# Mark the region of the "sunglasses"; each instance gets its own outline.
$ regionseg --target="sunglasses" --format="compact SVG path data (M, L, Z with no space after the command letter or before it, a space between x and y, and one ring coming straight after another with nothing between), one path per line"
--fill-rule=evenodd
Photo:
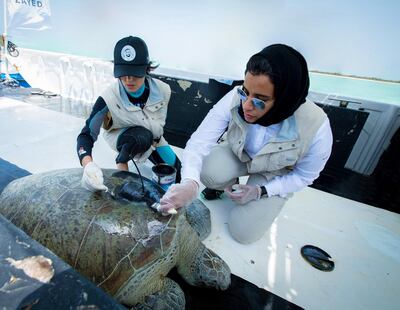
M260 99L256 98L252 98L251 101L254 107L259 110L263 110L265 108L266 102ZM237 88L237 92L239 96L242 101L246 101L248 98L248 96L243 89L239 88Z

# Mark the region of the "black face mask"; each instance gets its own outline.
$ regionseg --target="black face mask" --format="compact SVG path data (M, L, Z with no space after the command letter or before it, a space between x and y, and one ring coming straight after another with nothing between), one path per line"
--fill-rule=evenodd
M279 123L293 115L300 105L305 102L309 87L309 78L307 64L303 56L298 52L289 46L281 44L274 44L265 48L257 54L268 61L272 69L272 73L271 79L274 85L274 94L275 98L274 105L267 113L254 123L265 126ZM238 110L240 116L244 119L243 107L240 103Z

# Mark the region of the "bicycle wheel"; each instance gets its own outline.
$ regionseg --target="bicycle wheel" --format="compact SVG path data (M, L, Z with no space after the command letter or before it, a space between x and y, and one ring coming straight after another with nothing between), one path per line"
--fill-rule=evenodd
M16 45L9 41L8 44L7 49L9 54L13 57L17 57L19 56L19 52L16 46Z

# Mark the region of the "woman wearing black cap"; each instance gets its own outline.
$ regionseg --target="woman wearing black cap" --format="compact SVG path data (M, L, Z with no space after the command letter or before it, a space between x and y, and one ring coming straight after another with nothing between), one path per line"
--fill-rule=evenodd
M148 75L155 67L150 61L146 43L141 38L129 36L118 41L114 49L114 75L116 79L98 98L88 119L77 140L77 151L79 159L84 169L82 180L82 186L92 191L108 189L103 183L103 177L101 169L92 161L92 150L94 143L97 139L101 127L105 128L104 137L107 142L118 154L116 158L117 169L128 170L128 160L133 159L140 162L149 159L154 163L166 163L173 166L177 169L177 182L180 182L180 162L176 155L163 137L163 129L166 121L167 109L171 93L169 85Z
M182 182L171 186L161 201L161 211L166 212L170 209L186 206L198 195L200 181L210 189L225 190L225 194L239 205L230 211L228 225L231 234L239 243L251 243L262 237L292 193L298 191L311 184L319 175L330 155L332 144L332 135L329 121L323 110L306 98L309 87L309 79L306 61L299 52L288 46L281 44L276 44L267 47L250 58L246 66L244 84L236 87L221 99L211 110L188 142L183 154L182 167ZM240 176L249 176L247 184L236 184ZM224 142L217 144L218 139L227 128Z

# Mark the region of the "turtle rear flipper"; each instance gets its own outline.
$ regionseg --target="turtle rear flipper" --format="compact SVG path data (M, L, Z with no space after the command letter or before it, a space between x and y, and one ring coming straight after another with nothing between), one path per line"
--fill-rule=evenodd
M177 263L178 272L186 282L194 286L207 287L212 287L217 289L224 290L228 288L231 282L231 271L226 263L219 256L209 249L207 249L199 239L196 233L187 221L180 226L182 230L180 234L179 249L179 259Z
M209 249L208 250L199 239L197 234L187 221L183 222L181 220L181 225L179 225L179 252L177 264L176 264L178 273L190 284L195 286L215 288L217 289L224 290L229 287L231 280L231 274L229 266L215 253Z
M174 310L185 309L185 298L184 293L177 283L172 280L168 278L165 278L161 290L145 297L144 303L137 304L130 309L134 310L148 310L152 309L161 310Z
M229 287L231 280L231 274L229 266L215 253L201 244L193 260L178 266L178 272L185 280L187 282L194 286L214 288L221 290L225 290Z

